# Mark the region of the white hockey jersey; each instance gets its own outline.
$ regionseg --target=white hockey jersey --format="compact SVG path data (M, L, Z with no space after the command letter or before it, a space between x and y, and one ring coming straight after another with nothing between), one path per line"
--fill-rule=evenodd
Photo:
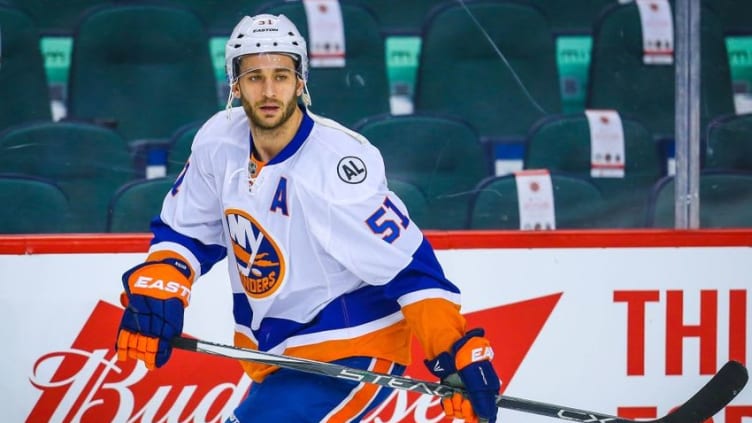
M407 325L401 308L425 300L444 300L459 308L459 290L445 278L432 250L410 217L402 201L388 189L381 154L366 139L330 120L305 112L302 124L292 141L273 159L259 168L251 159L252 142L248 120L241 108L234 108L230 120L223 110L207 121L195 137L189 161L165 199L160 216L152 225L154 236L150 253L172 251L187 259L198 276L227 255L233 296L236 345L327 361L349 356L376 356L408 365L411 328ZM256 381L273 369L266 366L243 364Z

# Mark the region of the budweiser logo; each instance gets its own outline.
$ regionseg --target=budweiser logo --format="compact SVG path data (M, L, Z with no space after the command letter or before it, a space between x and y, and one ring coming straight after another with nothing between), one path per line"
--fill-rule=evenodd
M168 364L150 373L143 365L130 361L125 363L117 362L113 348L122 308L100 301L70 348L51 352L39 357L30 371L29 382L42 393L28 416L27 422L149 422L172 423L195 422L224 422L251 387L251 383L235 360L175 350ZM469 327L482 326L498 352L494 361L503 385L507 386L558 301L560 294L549 296L481 311L467 315ZM442 415L439 399L410 392L396 391L364 420L370 423L437 422ZM417 353L413 363L407 370L407 375L428 380L434 379L423 365L421 356ZM416 353L421 351L416 344Z
M122 308L100 301L70 348L49 353L37 359L28 380L43 393L27 418L27 422L223 422L249 389L250 382L236 361L207 356L199 356L181 351L174 351L171 360L159 370L149 372L144 366L133 361L117 362L113 346Z

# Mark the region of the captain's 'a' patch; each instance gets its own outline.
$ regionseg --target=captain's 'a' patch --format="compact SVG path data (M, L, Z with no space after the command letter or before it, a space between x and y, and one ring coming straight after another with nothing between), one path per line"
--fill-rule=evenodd
M366 179L367 171L365 164L362 159L354 156L345 156L339 162L337 168L339 178L346 183L351 184L357 184L362 182Z

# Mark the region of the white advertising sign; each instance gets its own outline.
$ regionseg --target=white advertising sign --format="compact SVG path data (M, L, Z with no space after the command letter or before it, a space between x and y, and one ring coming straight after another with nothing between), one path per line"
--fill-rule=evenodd
M517 190L518 204L520 227L521 230L556 230L554 192L549 171L546 169L529 169L515 172L515 178Z
M673 48L674 44L673 17L671 9L671 4L666 0L636 0L640 16L641 26L643 37L643 62L648 65L669 65L673 64Z
M345 67L345 46L344 25L339 0L305 0L303 3L305 7L309 37L310 63L312 67Z
M589 127L591 146L591 178L625 178L625 164L626 160L623 127L620 115L617 110L595 110L591 109L585 111Z
M655 418L688 400L729 358L752 364L752 304L748 292L752 270L752 247L658 247L654 248L534 248L457 249L436 251L448 277L463 290L463 309L470 325L484 327L496 350L494 362L503 382L502 394L633 418ZM0 333L3 344L0 385L4 422L223 422L251 385L236 361L177 350L166 366L150 373L142 366L115 361L113 348L120 312L121 272L144 259L144 253L105 254L56 254L0 255L0 308L3 318ZM232 344L232 311L224 261L197 283L186 316L185 333L206 340ZM442 412L435 398L397 391L365 421L374 423L441 422ZM752 388L748 388L713 419L713 423L752 423ZM552 423L555 419L502 409L499 422ZM417 353L407 375L431 380Z

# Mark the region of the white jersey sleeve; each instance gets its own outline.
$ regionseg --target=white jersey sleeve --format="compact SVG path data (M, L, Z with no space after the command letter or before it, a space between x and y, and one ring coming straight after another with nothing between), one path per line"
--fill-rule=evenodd
M390 285L394 299L411 298L418 300L429 297L446 298L453 302L459 302L459 290L445 278L438 262L419 228L410 218L409 211L400 198L388 189L383 160L379 151L364 139L356 139L345 146L337 145L320 153L306 156L308 160L320 160L323 175L309 175L307 189L301 190L301 202L312 233L325 250L342 265L365 282L372 285ZM311 135L328 139L326 129ZM319 145L327 141L316 140Z
M175 251L187 259L199 275L206 273L212 266L226 255L225 234L222 224L222 206L219 201L221 188L217 184L214 172L214 163L222 161L221 155L234 152L232 139L226 136L227 130L220 114L214 116L197 133L193 142L191 154L182 171L176 179L174 186L166 196L158 220L151 225L154 237L150 251L167 250ZM221 130L215 128L221 124ZM218 148L219 144L224 144L222 148Z

